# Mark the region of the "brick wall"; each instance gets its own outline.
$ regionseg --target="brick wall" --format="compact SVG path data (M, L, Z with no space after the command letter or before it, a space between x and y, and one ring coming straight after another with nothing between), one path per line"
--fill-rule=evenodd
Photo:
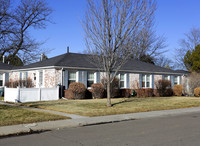
M162 78L162 75L154 75L154 87L156 90L156 84L158 81L159 80L163 79Z
M132 89L138 89L139 87L139 74L130 73L129 76L130 74L129 78L130 80L129 82L130 86L129 84L131 90Z

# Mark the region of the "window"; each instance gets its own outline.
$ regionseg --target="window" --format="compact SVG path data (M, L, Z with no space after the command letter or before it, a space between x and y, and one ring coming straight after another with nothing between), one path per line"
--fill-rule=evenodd
M178 76L174 76L174 85L178 84Z
M120 79L119 77L120 81L120 88L124 88L125 86L125 82L124 84L125 80L124 74L120 74Z
M40 71L39 74L39 82L40 86L43 86L43 71Z
M23 80L27 80L27 72L23 72Z
M36 80L36 73L33 73L34 77L34 80Z
M19 75L19 79L22 80L22 72L20 72Z
M3 74L0 74L0 86L3 86Z
M150 75L142 75L142 87L145 88L150 88Z
M88 72L87 75L87 87L91 87L92 84L94 84L94 72Z
M71 83L76 82L76 72L74 71L69 71L68 76L68 87Z
M170 76L168 75L164 75L163 78L165 80L170 80Z

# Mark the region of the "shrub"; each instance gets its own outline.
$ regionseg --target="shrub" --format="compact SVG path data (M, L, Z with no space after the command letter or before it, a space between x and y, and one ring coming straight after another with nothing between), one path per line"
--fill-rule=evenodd
M121 93L122 98L123 97L126 97L127 98L131 96L131 89L120 89Z
M137 94L137 97L153 97L154 95L154 90L150 88L145 88L147 89L138 89L136 90Z
M111 81L113 79L113 82L111 84L111 97L116 97L120 96L119 87L119 79L117 78L112 79L114 78L111 78ZM101 82L104 86L105 90L107 90L107 80L105 77L101 79Z
M26 83L26 87L28 88L32 88L33 87L33 83L31 78L27 78Z
M158 95L159 96L163 97L164 96L172 96L173 94L173 92L171 88L171 81L167 80L160 79L162 80L158 80L156 84L157 91Z
M8 82L5 83L5 86L12 88L22 87L31 88L33 87L33 83L31 78L27 78L26 80L18 80L12 81L12 80Z
M68 89L69 90L65 90L65 95L64 93L65 97L65 98L70 99L75 99L74 96L74 92L73 94L72 90Z
M187 80L185 82L185 89L186 93L190 94L194 94L194 89L200 87L200 74L198 73L192 72L187 78ZM189 87L189 92L187 89L187 83Z
M92 86L91 93L92 91L92 96L94 99L103 98L104 96L104 92L105 90L103 84L99 83L94 83L96 84L92 84L91 88Z
M174 85L174 87L173 91L175 96L182 96L183 88L183 86L181 85Z
M196 97L200 97L200 87L194 89L194 94Z
M69 99L84 99L85 97L86 89L84 84L82 83L76 82L74 82L70 84L69 87L68 91L66 93L66 97Z

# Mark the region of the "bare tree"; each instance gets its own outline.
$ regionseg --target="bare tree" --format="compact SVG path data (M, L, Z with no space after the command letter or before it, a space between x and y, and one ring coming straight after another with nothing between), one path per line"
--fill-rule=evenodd
M166 52L167 51L163 49L167 46L166 43L166 38L164 36L160 36L156 35L155 27L154 26L154 21L153 16L151 19L145 22L142 29L139 34L139 37L136 38L139 40L135 40L138 42L134 49L133 50L133 55L132 53L133 58L140 60L141 57L142 59L142 56L148 56L152 58L155 58Z
M156 8L156 4L155 1L147 0L87 0L87 9L85 17L83 21L83 26L85 33L85 38L88 51L91 55L92 61L99 69L105 72L107 80L107 106L111 106L111 90L110 86L112 81L111 72L114 72L114 78L121 67L126 63L133 51L137 46L141 31L144 27L145 23L151 20L153 15Z
M46 26L47 22L50 22L50 16L52 12L47 3L45 0L21 0L19 5L15 8L11 10L11 11L8 15L9 21L7 22L12 23L13 29L9 32L9 36L5 41L6 44L8 44L5 48L5 49L1 48L1 56L11 54L13 57L17 55L21 57L23 56L24 57L20 59L22 59L24 63L29 63L37 59L36 55L40 54L43 50L41 50L39 46L43 43L36 42L34 39L33 40L29 34L30 29L44 29Z
M3 54L8 51L9 45L8 41L9 41L10 36L13 31L13 26L12 19L10 17L11 12L10 9L10 0L0 0L0 53Z
M162 67L171 69L175 69L176 67L174 61L173 61L166 57L162 55L158 57L155 59L155 65Z
M196 46L200 44L200 28L194 28L196 27L192 28L188 33L185 33L185 38L184 38L179 41L180 46L181 47L176 49L176 60L179 65L180 68L185 69L184 61L184 57L189 49L190 51L194 50Z
M200 74L195 72L193 72L187 77L186 81L185 79L183 84L185 89L184 89L186 93L190 95L190 94L194 94L194 89L198 87L200 87Z

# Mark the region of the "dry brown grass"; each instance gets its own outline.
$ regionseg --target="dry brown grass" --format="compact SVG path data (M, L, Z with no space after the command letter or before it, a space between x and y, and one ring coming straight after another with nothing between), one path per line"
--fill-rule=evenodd
M35 110L26 109L18 107L9 106L5 105L0 105L0 126L14 125L19 124L31 123L36 122L49 121L56 120L67 119L67 117L62 116L48 113L35 111Z
M85 116L101 116L108 115L121 114L130 113L143 112L160 110L175 109L181 108L198 107L200 106L200 98L190 97L154 97L150 98L124 98L112 99L113 106L111 107L107 107L106 104L106 99L81 100L65 100L51 101L39 102L25 103L22 105L29 106L39 108L52 110L69 113L82 115Z
M3 101L4 99L4 97L0 97L0 101Z

